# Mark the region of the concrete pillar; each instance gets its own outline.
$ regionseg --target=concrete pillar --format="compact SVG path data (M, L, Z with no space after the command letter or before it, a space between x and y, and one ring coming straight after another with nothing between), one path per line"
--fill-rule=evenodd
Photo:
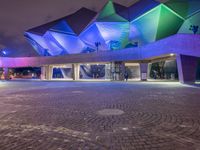
M46 79L48 80L52 80L53 72L53 66L49 66L51 65L47 66Z
M48 66L48 80L52 80L53 74L53 66Z
M141 81L147 81L148 75L148 63L140 63L140 77Z
M45 80L46 78L45 71L46 73L45 66L42 66L41 69L41 73L40 78L41 80Z
M198 57L189 56L183 55L177 55L176 59L177 63L178 70L179 80L182 83L194 83L196 79L196 74L198 63Z
M73 80L76 80L74 81L81 79L79 78L80 76L80 65L78 64L74 64L72 65L73 71Z
M9 80L9 68L3 68L3 75L5 80Z
M125 76L126 67L125 69L125 64L126 63L122 62L120 64L120 81L124 81L125 79L124 74Z
M41 69L41 80L51 80L52 79L53 71L53 67L51 66L42 66Z

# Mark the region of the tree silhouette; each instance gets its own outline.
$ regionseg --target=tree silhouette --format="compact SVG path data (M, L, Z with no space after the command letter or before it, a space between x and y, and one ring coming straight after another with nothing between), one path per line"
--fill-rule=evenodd
M102 44L99 42L95 42L95 45L97 49L97 53L99 49L99 46Z
M195 35L198 31L199 27L200 26L193 25L191 25L189 29L191 32L192 30Z

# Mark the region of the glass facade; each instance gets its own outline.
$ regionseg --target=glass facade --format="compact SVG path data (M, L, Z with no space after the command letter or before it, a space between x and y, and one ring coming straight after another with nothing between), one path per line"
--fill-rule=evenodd
M168 80L178 80L178 72L176 60L162 60L164 61L160 61L152 63L149 64L149 75L148 73L149 79Z
M73 78L73 72L72 65L68 64L69 65L61 65L53 66L52 69L52 79L59 79L68 80L72 80Z

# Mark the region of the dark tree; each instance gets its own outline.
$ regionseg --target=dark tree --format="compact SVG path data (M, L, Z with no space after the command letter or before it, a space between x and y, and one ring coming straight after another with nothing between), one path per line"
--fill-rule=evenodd
M189 29L191 32L192 30L194 34L197 34L198 30L199 30L199 26L193 25L191 25Z
M97 49L97 53L99 49L99 46L102 44L99 42L95 42L95 45Z

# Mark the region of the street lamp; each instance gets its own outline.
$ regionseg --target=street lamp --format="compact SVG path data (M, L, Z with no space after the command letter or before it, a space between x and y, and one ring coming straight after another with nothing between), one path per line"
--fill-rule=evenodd
M4 56L8 54L7 53L5 49L0 49L0 56Z

